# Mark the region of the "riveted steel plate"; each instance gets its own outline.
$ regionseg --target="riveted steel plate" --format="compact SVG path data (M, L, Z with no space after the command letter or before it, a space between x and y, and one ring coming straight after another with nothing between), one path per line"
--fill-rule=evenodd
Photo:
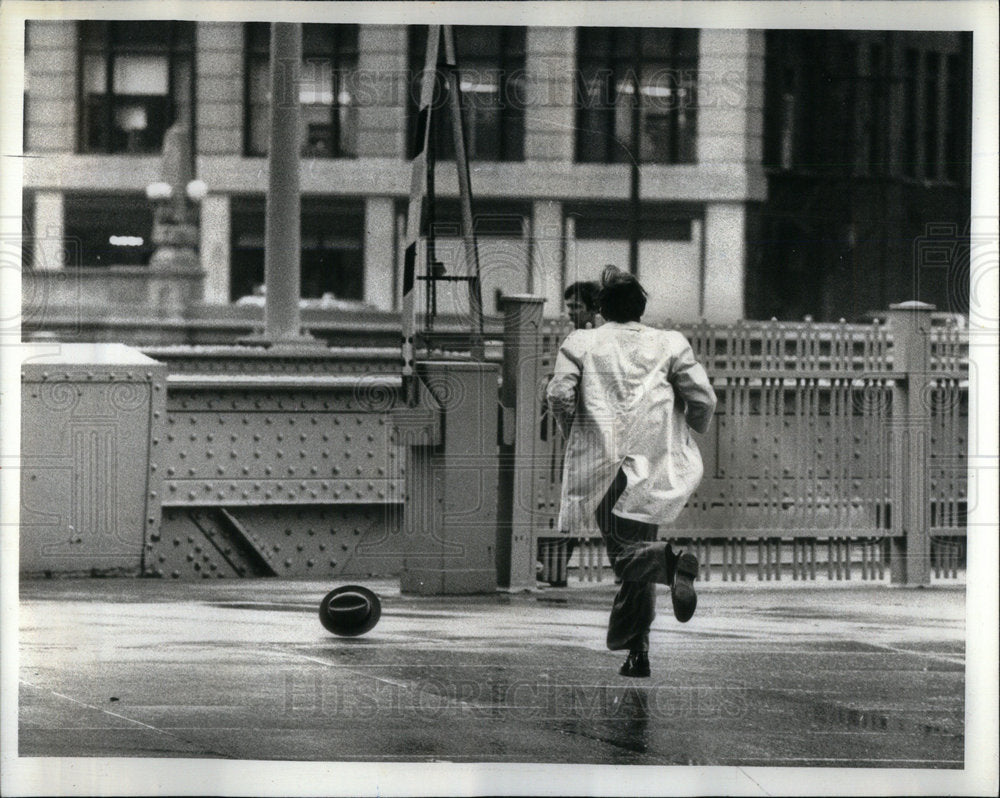
M155 533L160 524L161 466L157 430L165 421L166 367L123 345L57 344L26 346L22 377L20 570L24 573L139 572L144 534Z
M253 387L238 379L238 386L228 390L217 383L201 386L188 383L170 386L166 430L162 441L165 463L164 505L223 505L387 503L401 502L404 461L398 444L393 441L390 414L398 399L398 385L379 378L330 379L322 389L304 390L297 379L285 388L272 377Z
M284 505L263 507L165 508L162 531L146 544L144 563L146 575L180 579L255 576L365 577L392 576L399 573L402 557L399 542L399 513L390 505L347 505L325 506Z

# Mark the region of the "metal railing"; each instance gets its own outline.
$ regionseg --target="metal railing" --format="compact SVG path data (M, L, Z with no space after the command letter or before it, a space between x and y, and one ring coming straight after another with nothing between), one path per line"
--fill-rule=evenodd
M931 578L956 578L964 566L967 501L968 337L956 324L933 324L928 308L903 306L890 311L890 324L743 321L726 325L679 325L713 381L719 400L713 426L698 442L705 465L705 477L679 518L660 535L694 550L701 560L703 579L746 580L887 579L925 583ZM530 521L540 579L558 584L569 578L592 582L611 577L597 527L571 531L574 553L566 558L566 537L556 530L565 442L553 419L537 401L516 411L535 418L518 422L533 427ZM542 324L535 377L540 398L551 371L560 340L572 329L565 323Z

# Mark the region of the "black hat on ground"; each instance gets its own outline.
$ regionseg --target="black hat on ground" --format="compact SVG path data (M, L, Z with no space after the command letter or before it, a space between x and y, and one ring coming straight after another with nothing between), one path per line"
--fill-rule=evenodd
M320 605L319 614L321 622L328 631L340 636L359 636L371 630L377 623L381 614L380 600L376 594L367 588L357 585L346 585L334 589L324 597Z

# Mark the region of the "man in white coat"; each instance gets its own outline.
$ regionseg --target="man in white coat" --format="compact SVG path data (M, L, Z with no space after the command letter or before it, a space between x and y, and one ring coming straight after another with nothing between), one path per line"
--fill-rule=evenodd
M674 521L703 476L702 459L689 429L702 433L708 429L717 401L704 368L696 362L690 345L681 333L654 329L639 323L646 306L646 292L634 276L608 265L601 277L600 308L606 323L596 329L572 331L560 347L553 377L546 390L548 403L569 437L565 456L559 530L577 529L596 517L613 569L622 582L611 611L607 639L609 650L628 649L629 655L619 672L624 676L649 677L648 632L655 615L655 583L671 585L674 614L681 623L691 619L697 603L693 583L699 570L693 553L674 554L668 542L656 540L658 526Z

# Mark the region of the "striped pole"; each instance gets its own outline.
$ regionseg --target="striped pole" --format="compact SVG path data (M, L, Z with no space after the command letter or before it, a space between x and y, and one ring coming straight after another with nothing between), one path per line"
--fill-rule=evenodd
M416 311L414 291L418 269L426 266L426 252L421 246L421 237L426 234L427 208L427 164L428 152L431 145L430 134L434 98L435 76L438 60L441 26L433 25L429 27L424 68L421 83L421 93L415 134L416 138L416 151L412 163L411 191L409 199L405 245L402 287L402 376L405 395L409 406L415 406L417 401L417 391L414 367L415 347Z

